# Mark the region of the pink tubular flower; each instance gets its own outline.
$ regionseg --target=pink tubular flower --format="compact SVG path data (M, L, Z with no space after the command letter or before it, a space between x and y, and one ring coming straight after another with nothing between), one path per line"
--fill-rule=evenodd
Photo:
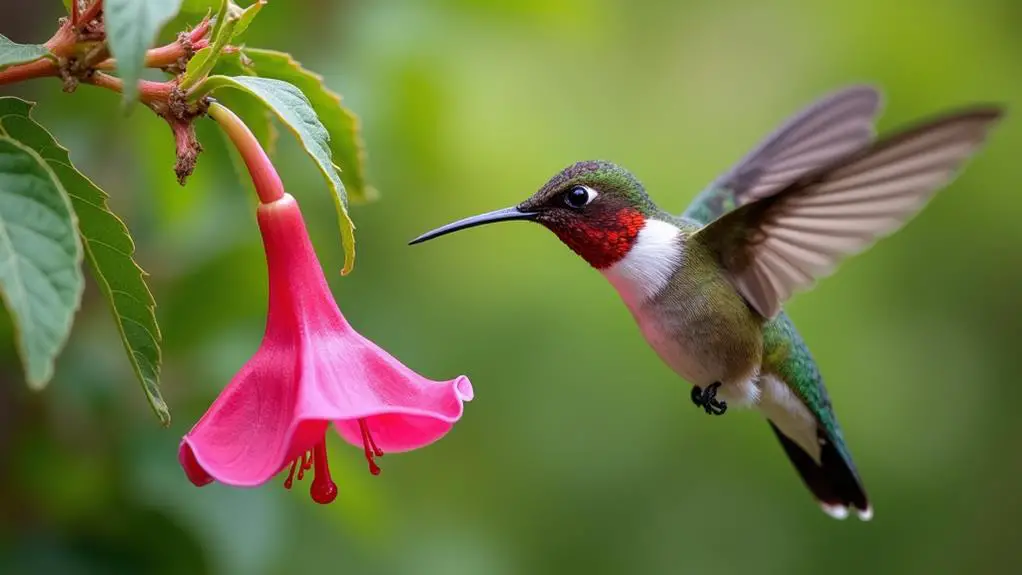
M323 504L333 501L338 491L329 474L324 437L330 421L344 440L363 449L371 474L380 473L373 457L423 447L443 437L463 414L463 402L473 399L472 385L464 376L441 383L423 378L357 332L345 320L333 298L310 241L297 202L286 193L278 199L258 206L258 219L267 257L269 281L269 311L262 345L180 443L179 460L191 482L200 487L214 480L233 486L257 486L286 468L290 470L284 485L288 489L311 468L314 474L310 491L313 500Z

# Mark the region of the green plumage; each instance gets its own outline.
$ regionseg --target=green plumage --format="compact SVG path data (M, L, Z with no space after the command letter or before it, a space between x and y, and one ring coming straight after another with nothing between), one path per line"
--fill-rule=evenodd
M872 242L892 232L918 212L934 192L949 181L1003 115L999 107L983 106L950 113L877 141L873 124L881 106L879 91L867 86L855 86L833 93L795 115L703 191L680 217L657 208L635 176L611 162L585 161L568 166L520 205L466 218L428 232L412 242L417 243L458 230L495 221L532 220L545 226L613 283L651 347L672 370L693 385L692 400L709 414L722 415L728 403L755 408L765 417L799 475L827 513L842 519L853 511L865 521L873 512L852 460L814 359L782 306L792 295L832 272L841 259L867 249Z
M770 422L771 427L806 485L823 504L830 504L836 501L844 503L861 498L862 509L868 507L858 474L832 406L819 369L808 347L788 315L783 311L762 324L763 355L760 376L774 376L784 383L801 401L815 417L818 426L817 433L823 446L819 461L815 461L774 423ZM704 226L738 207L735 193L727 187L715 185L698 195L678 220L680 226Z
M763 373L777 376L793 390L814 415L830 440L851 469L855 469L834 412L820 372L807 346L789 316L783 311L763 325ZM707 224L736 207L734 192L724 187L710 187L696 197L681 217L684 222L701 226Z

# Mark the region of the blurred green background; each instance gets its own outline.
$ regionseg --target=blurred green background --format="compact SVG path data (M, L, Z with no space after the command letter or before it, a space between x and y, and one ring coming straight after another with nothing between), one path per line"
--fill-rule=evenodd
M191 486L176 463L177 442L259 344L264 323L267 278L250 195L240 186L212 121L199 126L206 150L186 188L175 183L172 139L165 124L142 107L123 117L115 95L87 86L68 96L53 79L0 90L39 101L35 116L64 142L77 166L113 195L112 204L134 233L140 263L149 271L165 340L163 388L175 420L170 430L158 427L129 368L104 301L91 284L54 382L40 395L25 389L5 313L0 318L0 573L189 573L262 574L314 572L359 574L992 573L1017 572L1022 561L1022 388L1018 381L1022 279L1022 130L1015 114L1022 105L1022 5L1014 0L911 0L871 2L692 0L680 2L596 0L329 2L272 0L249 31L248 44L284 50L321 73L363 119L371 175L382 201L353 208L360 248L354 274L340 278L342 258L331 202L319 174L290 138L280 138L279 165L285 184L299 198L340 306L355 326L419 372L440 380L467 373L477 394L451 435L425 450L383 458L380 477L369 476L359 451L330 436L331 459L341 496L327 508L310 501L307 482L287 493L279 480L255 490ZM835 522L819 511L760 416L748 411L710 419L691 405L688 390L649 350L611 286L538 226L510 224L474 230L411 249L406 240L451 219L516 203L570 161L609 158L635 171L660 205L679 213L697 192L791 113L831 89L856 81L879 82L889 98L881 130L972 101L1004 101L1012 112L981 155L907 227L787 306L816 356L876 511L873 523ZM3 5L0 33L23 42L47 39L63 9L53 1Z

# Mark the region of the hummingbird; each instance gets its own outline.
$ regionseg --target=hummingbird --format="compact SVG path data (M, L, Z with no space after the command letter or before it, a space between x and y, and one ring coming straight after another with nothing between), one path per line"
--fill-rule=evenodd
M867 250L874 242L896 231L923 208L936 191L948 184L983 143L1004 112L999 105L975 105L935 116L889 135L876 137L875 121L883 105L880 89L870 85L852 85L824 96L785 121L738 162L699 193L683 214L673 215L658 207L634 174L609 161L581 161L566 167L519 205L459 220L426 233L409 242L414 245L462 229L500 221L531 221L543 225L609 281L631 313L645 339L663 362L692 386L691 402L710 415L723 415L729 406L755 408L765 417L801 479L825 513L842 520L852 512L865 522L874 512L844 438L815 360L783 306L793 295L829 275L843 259Z

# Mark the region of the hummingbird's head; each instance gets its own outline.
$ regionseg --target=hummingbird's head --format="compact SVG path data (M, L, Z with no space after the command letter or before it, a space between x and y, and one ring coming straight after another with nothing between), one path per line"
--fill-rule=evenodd
M409 243L416 244L462 229L500 221L519 220L535 221L550 229L570 248L594 267L601 269L611 266L626 255L634 243L647 218L656 211L656 207L648 197L641 183L628 171L612 163L603 161L584 161L575 163L558 173L529 198L516 206L466 218L428 232Z

